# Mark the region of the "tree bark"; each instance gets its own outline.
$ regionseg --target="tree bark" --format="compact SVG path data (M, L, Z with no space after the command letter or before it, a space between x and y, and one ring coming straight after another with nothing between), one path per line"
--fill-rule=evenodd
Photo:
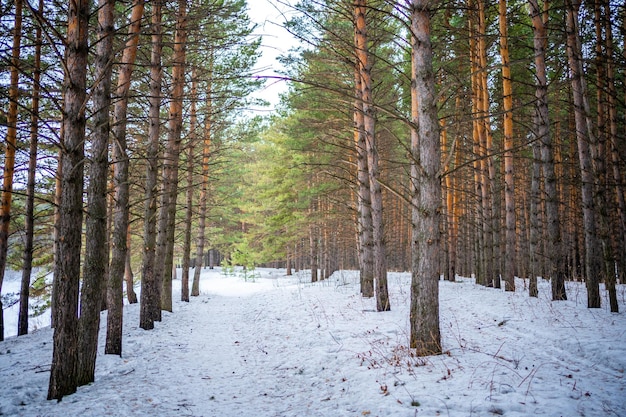
M19 87L19 70L20 50L22 30L22 13L23 5L21 0L15 0L15 17L14 22L12 51L11 55L9 97L9 107L7 117L6 151L4 159L3 180L2 196L0 200L0 292L1 292L6 266L8 247L9 228L10 222L13 191L13 181L15 161L15 154L17 146L17 125L18 109ZM4 325L3 306L0 298L0 341L4 341Z
M612 227L617 231L618 239L615 240L613 252L617 254L616 259L618 274L623 279L626 266L626 206L623 187L619 185L623 182L619 164L618 139L617 106L616 107L617 96L615 84L615 76L614 47L610 14L611 12L609 1L603 0L605 17L604 21L605 25L606 56L608 57L607 70L608 120L609 125L608 130L608 135L609 151L611 156L612 174L615 187L615 201L618 215L616 216ZM615 273L611 273L607 278L610 306L612 312L618 312L619 310L615 285L616 278Z
M124 278L126 285L127 301L128 299L129 304L134 304L138 302L138 298L134 289L134 275L132 270L131 259L131 229L129 223L127 230L127 251L126 255L125 264Z
M505 242L504 271L505 291L515 291L516 246L516 226L515 203L514 169L513 150L514 146L513 131L513 96L508 42L507 11L507 0L499 0L500 49L502 64L504 119L503 125L504 137L505 194L505 208L506 214L505 219L506 229Z
M533 23L535 61L536 81L534 127L535 136L540 143L541 153L541 159L544 177L544 181L547 230L550 243L550 250L546 254L549 262L548 269L552 285L552 300L566 300L565 278L567 274L565 253L563 247L558 206L559 197L557 188L552 138L550 131L550 124L548 103L546 65L545 61L547 38L547 32L546 27L547 13L540 10L537 0L529 0L531 18Z
M34 218L34 204L38 143L40 83L41 67L42 26L38 24L36 28L35 43L35 51L33 67L33 74L30 131L29 161L27 185L27 194L25 210L25 238L19 308L18 323L18 336L28 334L28 323L29 295L33 258ZM39 0L38 10L34 13L43 13L43 0ZM0 331L0 341L3 333ZM0 309L2 309L1 300L0 302Z
M186 210L182 269L181 282L181 301L189 301L189 277L191 244L191 236L193 209L193 200L194 188L193 184L194 174L194 154L196 138L197 122L196 106L197 96L197 86L195 70L193 70L192 75L191 98L190 121L187 166Z
M109 247L102 242L106 242L107 224L107 195L108 149L110 128L109 121L109 114L111 102L111 87L115 0L100 0L98 4L98 39L96 51L95 70L96 85L93 94L93 103L95 110L93 117L93 131L91 141L91 160L89 172L88 201L86 215L86 236L85 263L83 269L83 278L80 299L80 306L77 377L79 386L88 384L94 381L100 319L101 295L102 287L106 281L106 255Z
M152 15L151 19L152 43L150 77L149 120L146 178L145 187L146 191L144 213L144 246L142 264L142 275L140 301L140 327L145 330L154 329L154 321L161 320L160 297L160 282L157 274L155 262L157 197L156 197L160 124L161 87L162 73L161 57L162 53L162 0L153 0L152 5Z
M129 30L129 37L122 56L122 64L119 71L117 88L115 93L116 101L114 112L113 141L113 153L112 157L114 170L115 205L113 211L113 232L111 238L111 258L108 283L107 302L108 311L107 318L107 332L105 348L105 354L122 355L123 297L123 280L126 266L128 225L129 219L129 157L127 151L126 127L127 123L127 112L132 71L136 56L140 30L144 7L144 0L135 0L131 14L131 24Z
M594 18L596 37L596 54L597 104L597 128L598 132L596 145L593 149L594 165L597 175L597 189L595 195L598 211L599 223L598 234L601 245L604 260L605 276L605 285L609 296L611 311L617 312L618 305L615 284L615 268L618 256L613 251L615 246L613 242L619 240L619 233L610 241L610 227L609 210L617 211L618 207L614 206L615 200L611 201L607 198L610 192L608 183L607 154L607 143L609 143L610 114L608 93L609 89L608 80L609 55L604 50L607 45L603 36L604 20L610 20L610 10L604 16L601 1L595 1L594 6ZM609 24L606 35L607 39L612 29Z
M212 96L212 82L209 78L207 86L206 101L206 113L202 159L201 184L201 188L199 202L199 216L198 233L196 243L196 255L194 269L194 274L191 292L192 297L200 294L199 286L200 282L200 275L204 257L205 236L207 209L207 201L209 177L209 161L211 153L212 127L213 129L212 119L213 115ZM209 76L212 74L213 62L211 53L209 67Z
M470 12L469 25L469 34L470 64L472 99L472 112L475 116L472 121L472 149L474 158L473 167L474 190L476 203L474 215L474 220L476 235L474 242L476 248L474 257L474 273L476 277L476 282L486 287L489 283L489 278L486 273L486 249L484 228L485 218L483 199L483 183L482 179L483 173L481 160L482 154L481 138L483 134L484 124L481 117L483 97L480 76L481 66L479 57L480 53L479 48L480 27L476 13L477 9L472 0L468 0L468 8Z
M480 100L479 99L480 111L479 118L480 132L479 136L481 157L481 182L483 222L484 266L486 283L500 289L500 282L499 271L496 271L496 241L498 237L496 231L497 219L494 209L494 189L495 173L492 152L493 152L490 110L490 98L488 84L488 71L486 37L487 29L485 6L484 0L478 0L478 39L477 43L479 68L478 76Z
M168 120L168 138L164 158L161 206L159 216L157 243L157 258L164 261L157 263L156 269L157 277L160 277L160 289L161 309L172 312L172 284L173 254L175 230L175 223L176 203L178 191L179 162L181 143L182 120L185 60L186 26L186 0L179 0L174 45L172 80L172 89Z
M585 237L585 271L587 287L588 303L588 308L599 308L601 303L599 288L600 277L603 273L601 253L597 231L598 222L597 211L594 200L594 188L596 184L596 180L592 164L591 145L596 142L589 118L589 108L586 85L583 73L580 42L578 32L578 9L580 5L576 0L566 0L567 10L567 52L571 75L571 80L574 103L574 112L579 161L581 170L583 218Z
M354 136L357 160L357 204L358 216L357 225L360 274L360 290L363 297L374 297L374 292L373 237L372 232L371 201L370 196L366 145L365 141L364 122L364 117L362 95L362 86L359 61L357 60L355 72L355 85Z
M542 253L540 245L540 237L541 233L540 220L540 206L541 208L540 195L541 167L541 156L539 143L533 143L532 148L533 156L531 168L531 179L529 217L529 229L530 274L529 291L529 297L538 297L538 289L537 285L538 277L541 273L540 260Z
M319 269L318 260L319 253L318 246L318 228L316 224L310 224L309 229L309 254L310 264L311 278L311 282L316 282L319 280L318 273L318 267ZM317 201L312 201L309 211L311 217L317 217Z
M356 26L355 33L356 52L361 82L365 140L370 194L372 225L374 272L374 280L377 311L390 311L390 304L387 283L386 246L384 239L383 206L381 186L379 180L379 159L376 138L375 126L376 120L372 92L371 60L369 56L366 18L367 0L355 0L355 7Z
M83 207L82 203L85 126L86 83L88 52L88 41L89 1L77 0L69 3L66 43L66 72L63 89L64 97L62 127L63 131L62 150L61 155L63 170L61 181L62 192L59 207L58 233L56 247L54 291L55 303L55 326L53 338L53 354L48 393L48 399L60 399L64 396L75 392L77 388L77 361L78 307Z
M410 319L411 326L410 347L415 348L418 356L432 355L441 353L441 344L439 320L439 296L438 292L440 256L440 245L441 189L440 166L441 152L439 136L430 33L431 24L430 18L432 2L425 0L412 0L410 4L411 12L411 59L412 65L411 88L411 170L412 236L412 269Z

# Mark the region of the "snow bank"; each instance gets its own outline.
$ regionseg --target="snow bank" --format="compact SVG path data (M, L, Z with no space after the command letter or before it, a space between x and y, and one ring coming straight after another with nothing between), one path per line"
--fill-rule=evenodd
M0 415L39 416L398 416L536 416L626 416L626 322L624 315L586 308L585 291L581 284L567 283L571 301L550 302L548 282L540 282L541 297L532 300L525 294L521 280L515 293L477 286L471 279L440 283L441 325L445 354L426 358L414 358L408 346L409 274L389 273L392 312L375 313L375 300L360 298L356 272L338 271L330 280L310 284L306 273L286 278L284 270L258 269L253 282L234 275L227 277L217 270L203 270L200 297L193 297L190 303L175 302L173 314L166 313L152 332L138 328L138 305L126 306L123 357L98 355L96 382L57 402L46 400L52 345L52 331L48 328L0 344ZM625 286L619 287L620 309L625 309ZM179 299L180 281L175 281L175 297ZM104 331L100 338L103 353Z

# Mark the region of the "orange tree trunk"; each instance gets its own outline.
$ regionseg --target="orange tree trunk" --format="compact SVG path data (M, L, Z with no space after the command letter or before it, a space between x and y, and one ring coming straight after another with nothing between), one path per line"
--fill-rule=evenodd
M25 210L25 237L21 286L20 295L20 303L18 321L18 335L24 335L28 333L28 311L29 293L33 256L34 230L34 218L35 174L37 163L38 143L40 83L41 68L41 58L42 30L41 25L37 25L35 43L35 53L33 67L32 100L31 115L29 161L27 188L27 194ZM38 12L43 12L43 0L39 0Z
M504 119L503 127L504 133L504 156L505 178L505 209L506 213L505 218L506 229L505 240L505 259L504 278L506 291L515 291L516 243L516 224L514 190L514 170L513 149L514 145L513 136L513 96L508 41L508 32L506 12L507 12L507 4L506 0L499 0L499 9L500 49L502 64Z
M113 129L114 145L112 155L114 171L113 179L114 185L113 231L111 238L111 257L107 293L107 304L108 308L105 353L122 355L123 296L123 279L126 267L126 260L128 247L127 240L129 209L129 157L127 153L126 126L126 119L130 81L137 50L140 29L144 6L143 0L136 0L131 13L131 24L129 30L129 39L126 44L122 57L122 65L119 72L117 88L115 94L117 99L114 110L114 117L115 123Z
M13 182L15 159L15 154L17 143L17 122L18 110L19 84L19 65L22 24L22 0L16 0L13 41L11 61L9 96L9 108L7 120L6 151L4 161L2 196L0 202L0 292L1 290L6 266L11 206L12 204ZM2 303L0 299L0 341L4 340L4 323Z

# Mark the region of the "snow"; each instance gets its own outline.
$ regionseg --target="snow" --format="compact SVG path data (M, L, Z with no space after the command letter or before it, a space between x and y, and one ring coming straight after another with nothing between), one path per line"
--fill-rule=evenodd
M442 341L445 354L423 358L413 357L408 348L410 274L389 273L392 312L375 313L375 300L360 297L356 272L340 271L324 282L309 283L306 271L288 278L282 269L257 269L253 281L240 275L226 276L219 270L204 269L201 280L201 296L192 298L190 303L174 302L174 313L165 313L153 331L138 328L139 305L125 305L123 357L102 354L105 334L101 331L95 382L59 402L46 400L52 345L52 329L42 328L27 336L8 338L0 347L0 415L37 416L459 416L626 416L626 321L623 313L610 313L606 308L586 309L586 291L582 283L568 283L568 301L550 302L548 282L540 281L540 298L529 299L520 279L515 293L477 286L471 278L440 283ZM621 311L626 308L624 284L618 290ZM174 283L176 299L180 298L180 280ZM7 280L5 291L13 284Z

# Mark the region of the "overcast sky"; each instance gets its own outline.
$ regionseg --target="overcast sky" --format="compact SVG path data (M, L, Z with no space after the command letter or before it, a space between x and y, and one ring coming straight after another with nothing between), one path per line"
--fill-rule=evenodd
M290 8L280 3L286 3L282 0L280 2L269 0L248 0L249 14L252 21L259 25L254 34L263 36L261 49L262 55L257 64L257 68L264 69L260 75L277 75L276 71L280 70L281 66L276 57L287 53L289 49L297 44L295 40L282 26L283 22L288 19L291 13ZM257 94L259 96L270 102L273 108L279 102L279 94L286 91L288 86L283 82L278 82L271 80L267 80L265 89Z

